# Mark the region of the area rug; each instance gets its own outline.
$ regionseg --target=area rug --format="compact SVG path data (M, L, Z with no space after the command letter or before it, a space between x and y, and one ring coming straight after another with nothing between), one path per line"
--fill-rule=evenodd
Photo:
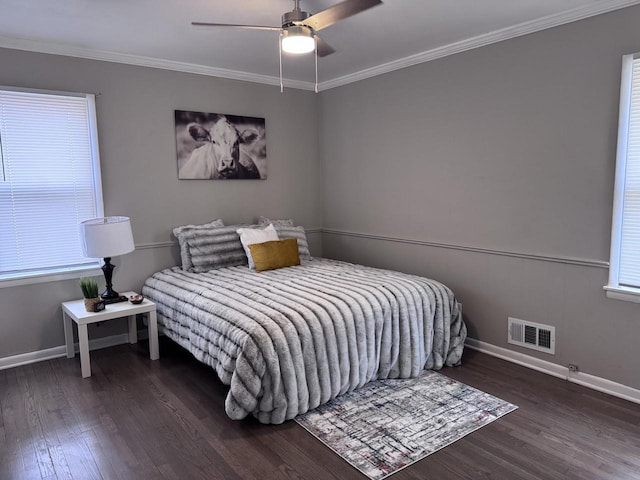
M397 380L380 380L336 399L295 419L298 423L353 466L372 480L380 480L441 449L517 408L517 406L442 375L432 371L426 371L417 378Z

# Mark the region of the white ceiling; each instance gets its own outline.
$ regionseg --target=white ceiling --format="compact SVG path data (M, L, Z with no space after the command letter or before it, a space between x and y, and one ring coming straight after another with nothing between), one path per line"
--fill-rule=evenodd
M293 7L293 0L188 0L0 0L0 47L14 48L172 69L274 84L278 84L278 32L221 29L191 26L190 21L268 25L279 26L281 15ZM323 30L320 36L338 51L319 60L319 78L321 90L450 54L640 3L635 0L384 0L383 4L351 17ZM313 55L284 57L284 74L287 85L299 88L312 88L314 77ZM338 0L301 0L301 9L314 13L333 5Z

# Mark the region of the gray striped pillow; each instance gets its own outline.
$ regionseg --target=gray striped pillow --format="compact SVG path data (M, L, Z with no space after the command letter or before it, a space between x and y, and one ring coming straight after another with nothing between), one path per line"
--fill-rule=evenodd
M309 250L308 243L305 231L302 226L286 226L274 224L277 233L280 240L291 238L297 239L299 255L301 259L311 260L312 258Z
M209 223L204 224L200 225L188 225L176 227L172 230L175 237L179 239L180 235L185 232L195 229L203 229L215 227L221 227L225 225L221 219L216 219Z
M249 225L233 225L204 229L195 229L182 233L187 248L182 252L182 269L190 272L199 273L221 268L248 264L247 258L236 230L241 227L252 227Z
M190 260L189 248L185 239L195 231L203 231L211 228L224 226L222 219L216 219L209 223L200 225L188 225L176 227L172 230L179 243L183 268L184 270L188 270L192 266Z
M270 219L263 216L259 216L258 221L259 225L267 226L272 223L275 227L279 226L286 227L293 227L294 223L292 219Z

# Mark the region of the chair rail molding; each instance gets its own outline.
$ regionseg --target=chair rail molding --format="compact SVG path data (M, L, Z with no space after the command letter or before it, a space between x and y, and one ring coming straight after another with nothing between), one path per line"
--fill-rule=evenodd
M362 233L336 229L330 229L322 228L323 234L353 237L374 240L417 245L487 254L550 262L605 269L609 268L609 262L599 260L557 255L550 255L544 254L477 247L466 245L427 241L417 239Z

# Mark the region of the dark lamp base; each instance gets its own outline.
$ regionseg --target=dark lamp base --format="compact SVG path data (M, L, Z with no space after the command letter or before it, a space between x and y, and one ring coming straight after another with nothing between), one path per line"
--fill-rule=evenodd
M125 302L128 300L127 297L122 295L115 298L107 299L103 299L104 304L108 305L111 304L123 302Z
M112 285L112 275L114 267L110 262L111 258L106 256L104 259L104 264L102 268L105 277L106 285L106 290L101 294L101 298L102 298L105 304L109 304L127 301L127 296L122 296L117 292L113 290Z
M103 292L100 296L103 300L109 300L116 299L120 297L120 294L112 289L108 289Z

